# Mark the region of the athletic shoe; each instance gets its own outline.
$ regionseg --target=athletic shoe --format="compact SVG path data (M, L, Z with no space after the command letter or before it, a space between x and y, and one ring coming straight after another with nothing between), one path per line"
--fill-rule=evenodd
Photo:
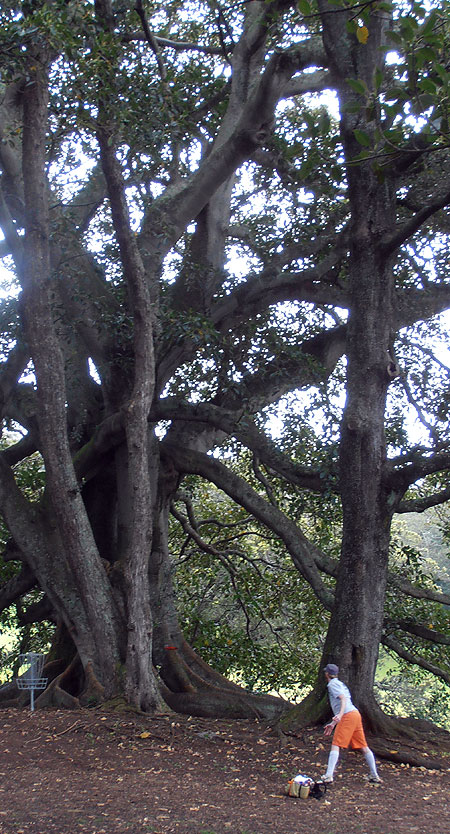
M382 779L378 776L370 776L372 775L365 777L369 783L373 784L377 784L382 783Z
M326 784L329 784L333 783L333 777L329 776L326 775L322 776L320 781Z

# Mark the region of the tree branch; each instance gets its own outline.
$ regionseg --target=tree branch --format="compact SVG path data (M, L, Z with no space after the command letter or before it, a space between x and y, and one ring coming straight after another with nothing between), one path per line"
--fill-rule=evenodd
M176 41L153 34L153 37L157 45L178 52L196 52L208 55L222 56L224 51L219 47L208 46L188 41ZM121 38L123 43L128 43L136 41L149 41L144 32L135 32L133 33L124 33Z
M55 615L54 610L46 594L42 599L35 603L29 604L25 610L18 606L18 621L20 626L33 623L40 622L44 620L49 620L55 622Z
M327 89L333 89L333 77L331 73L325 70L318 70L318 71L310 73L299 79L295 78L285 86L284 97L288 98L311 93L321 92Z
M171 503L171 512L174 517L180 524L185 533L190 537L200 549L218 559L224 566L227 571L231 576L236 575L236 570L230 561L224 553L211 545L202 538L199 534L183 515L183 514L178 511L173 502Z
M309 584L320 601L328 611L333 603L333 594L323 583L316 565L313 553L316 549L307 539L299 528L277 508L272 506L264 499L244 480L230 471L222 464L206 455L163 442L164 451L171 459L179 471L199 475L214 483L240 505L246 509L282 539L298 570Z
M141 237L144 245L165 254L180 236L190 221L197 216L210 199L220 184L225 182L245 160L249 158L255 149L263 144L270 133L275 106L283 95L285 86L293 74L312 65L318 65L325 55L314 38L284 52L275 52L269 60L263 72L250 92L246 101L241 101L241 109L238 118L234 118L233 129L224 135L220 134L196 171L184 180L167 189L151 208L144 221ZM253 30L251 35L247 32L244 38L250 54L255 47L252 37L260 38ZM159 230L164 227L164 243L158 240Z
M165 397L159 404L154 419L165 419L208 423L223 431L226 435L233 436L250 450L256 453L261 461L290 483L319 492L329 489L330 484L323 479L319 470L293 463L289 457L275 447L272 440L261 431L247 414L243 415L242 410L234 412L206 403L202 404L193 404Z
M433 455L431 449L425 448L421 449L415 448L408 454L404 456L389 460L387 465L386 480L386 485L403 494L414 483L425 476L450 469L450 452L443 450L439 451L435 449ZM407 512L404 508L401 512ZM428 501L428 496L424 499Z
M390 255L404 243L410 239L430 217L441 209L450 204L450 191L447 191L429 205L425 206L417 212L414 216L395 231L393 235L384 238L380 244L383 253L383 257Z
M16 576L10 578L0 589L0 611L4 610L37 585L34 573L27 565L23 565L20 573Z
M428 671L448 684L450 684L450 674L439 667L434 665L417 655L412 653L405 649L398 641L391 637L383 636L381 640L382 644L412 665L416 665Z
M150 46L155 56L162 81L166 82L167 74L164 63L161 57L158 41L154 36L149 27L142 1L143 0L136 0L135 5L135 10L140 18L144 35L147 42Z
M450 645L450 637L425 626L419 623L416 623L409 620L398 620L394 621L388 620L386 624L388 628L400 629L430 642L441 645Z
M420 513L432 507L438 506L450 500L450 487L449 487L436 493L416 499L412 499L400 502L395 511L400 514L415 512Z
M29 349L22 341L18 341L11 349L8 354L7 360L0 365L0 412L4 416L6 403L10 398L19 378L23 372L30 358L30 353Z
M400 590L405 594L414 598L427 600L432 602L436 602L445 605L450 606L450 595L427 588L419 588L406 579L397 574L389 573L388 580L392 585Z

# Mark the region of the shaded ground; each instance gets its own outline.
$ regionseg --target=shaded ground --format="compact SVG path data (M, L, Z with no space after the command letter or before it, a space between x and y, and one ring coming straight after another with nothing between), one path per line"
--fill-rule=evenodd
M160 715L153 718L131 714L96 711L18 710L0 709L0 834L312 834L439 834L450 830L450 759L441 759L445 770L428 770L380 762L381 787L365 784L366 765L360 754L347 753L342 757L334 782L323 799L289 799L282 794L287 779L300 772L318 779L323 772L329 746L317 729L281 740L257 722L215 720Z

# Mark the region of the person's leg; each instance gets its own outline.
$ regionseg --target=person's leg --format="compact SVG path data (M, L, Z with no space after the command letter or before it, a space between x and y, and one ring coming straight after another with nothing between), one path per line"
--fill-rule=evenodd
M328 760L327 770L323 778L324 781L332 781L335 768L339 758L339 748L347 748L354 731L354 725L359 713L355 710L343 715L343 716L335 728L330 752Z
M326 772L323 778L324 781L332 781L335 768L337 764L339 757L339 747L333 744L332 744L328 759L327 768Z
M368 765L370 773L369 775L369 779L375 781L381 781L378 774L374 755L371 749L368 747L363 728L360 714L357 711L357 718L350 743L351 749L360 749L363 754Z
M361 748L370 771L370 778L377 780L379 779L374 755L372 751L368 746Z

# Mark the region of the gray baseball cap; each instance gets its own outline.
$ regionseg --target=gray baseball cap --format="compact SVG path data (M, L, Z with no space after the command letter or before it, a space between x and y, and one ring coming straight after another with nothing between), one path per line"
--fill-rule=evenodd
M337 676L339 673L339 668L337 665L330 663L325 666L324 671L326 673L327 673L332 676Z

